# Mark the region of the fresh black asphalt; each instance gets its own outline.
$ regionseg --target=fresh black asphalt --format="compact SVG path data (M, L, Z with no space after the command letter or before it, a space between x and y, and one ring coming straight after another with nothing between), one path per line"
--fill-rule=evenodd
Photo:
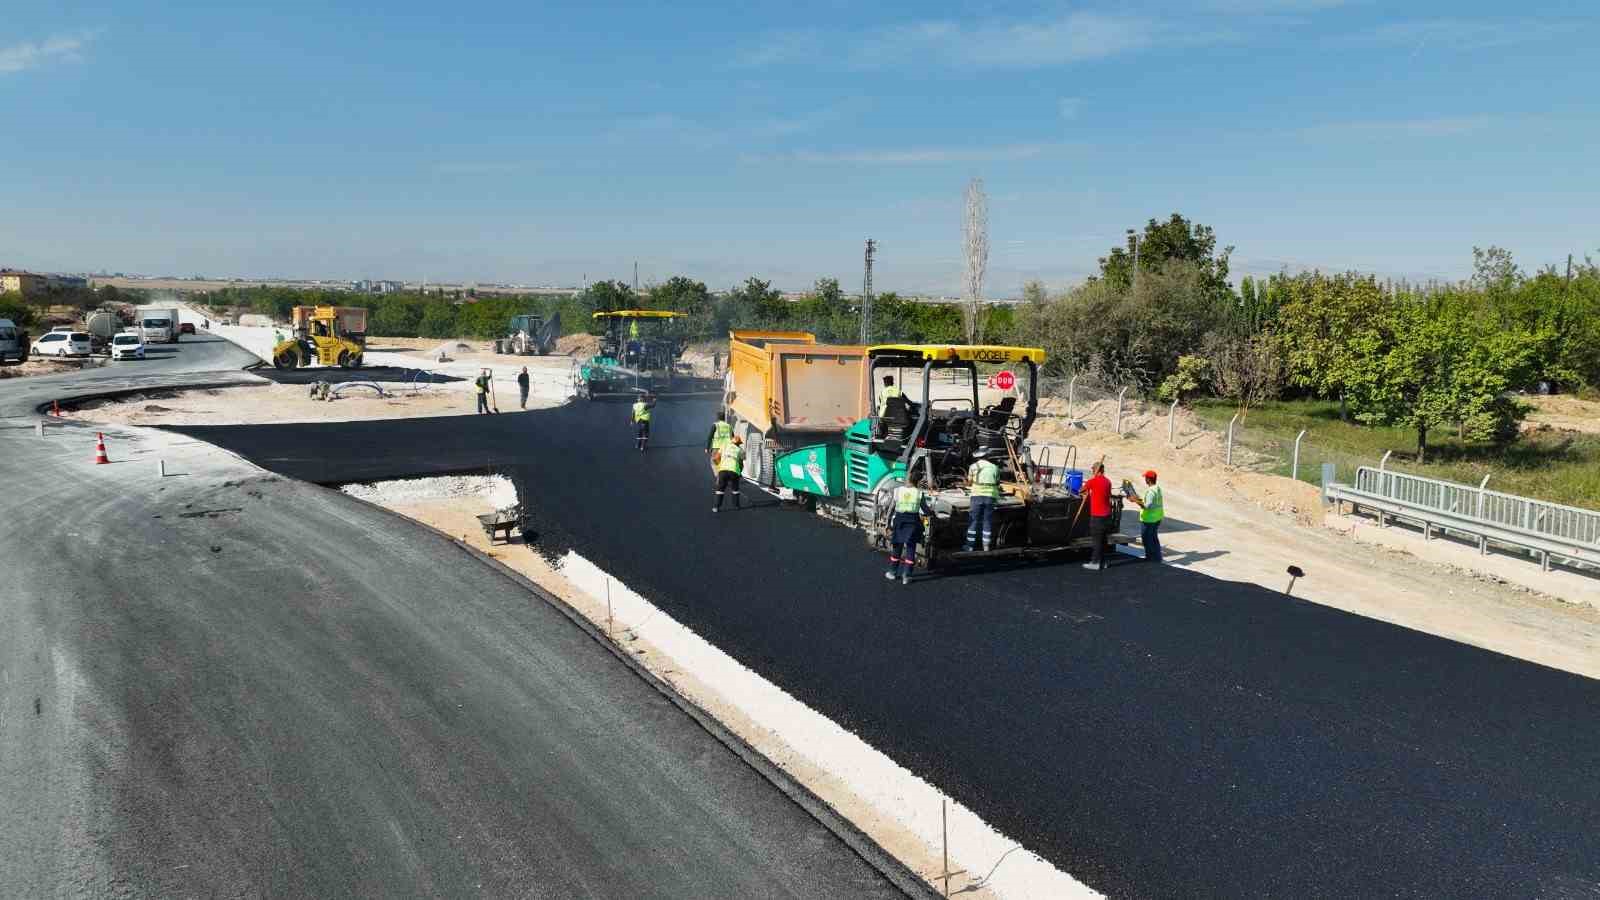
M651 449L636 453L621 403L579 403L540 412L357 423L181 429L288 475L324 483L494 468L512 473L536 515L545 553L574 548L721 648L972 808L994 825L1088 884L1117 896L1594 896L1600 891L1599 682L1170 565L1127 564L1097 574L1069 564L1001 568L900 586L881 579L883 561L853 532L746 490L746 510L715 514L703 446L712 406L700 401L658 405ZM1181 528L1182 498L1168 501Z
M107 428L114 464L90 465L93 429L66 424L36 437L30 411L50 399L223 379L218 371L245 362L230 345L200 339L183 343L182 362L152 373L131 365L0 383L0 717L0 897L810 897L903 896L883 876L718 739L525 584L477 559L438 533L324 488L272 476L212 448L189 452L179 473L158 479L152 460L184 441L138 429Z

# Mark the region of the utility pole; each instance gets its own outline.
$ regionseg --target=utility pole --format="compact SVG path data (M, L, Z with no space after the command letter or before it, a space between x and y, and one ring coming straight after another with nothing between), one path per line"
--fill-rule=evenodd
M633 290L636 296L639 290L638 273L638 264L636 259L633 265Z
M868 341L870 323L873 285L873 263L876 247L874 239L868 238L865 244L864 267L861 320L859 344L866 345Z

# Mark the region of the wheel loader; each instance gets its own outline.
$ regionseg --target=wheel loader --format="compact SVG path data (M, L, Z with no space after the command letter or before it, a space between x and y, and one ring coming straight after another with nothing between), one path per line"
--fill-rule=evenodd
M831 504L833 516L865 530L869 545L886 549L891 527L894 491L914 473L916 483L928 494L934 515L927 519L919 567L930 568L977 559L1039 556L1091 547L1086 500L1072 450L1061 465L1051 465L1046 450L1036 455L1027 438L1037 416L1038 367L1046 358L1042 349L983 345L881 345L867 348L862 387L863 398L873 398L872 413L848 428L841 442L803 446L773 461L780 485L810 503ZM980 453L998 465L1001 475L990 550L964 550L971 496L967 470ZM1122 497L1113 495L1113 525L1120 522ZM1132 539L1117 529L1108 542L1126 544ZM885 375L892 377L894 390L885 391Z
M367 310L361 307L296 306L292 311L293 336L277 344L273 351L273 366L278 369L290 369L318 364L346 368L360 368L364 354Z

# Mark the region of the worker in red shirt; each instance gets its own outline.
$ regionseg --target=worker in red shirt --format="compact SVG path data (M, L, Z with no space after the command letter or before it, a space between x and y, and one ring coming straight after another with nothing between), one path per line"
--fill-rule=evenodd
M1103 461L1097 461L1092 465L1091 476L1083 485L1083 493L1089 504L1089 532L1093 543L1091 560L1082 566L1087 569L1103 570L1105 562L1106 543L1112 527L1111 483L1104 473Z

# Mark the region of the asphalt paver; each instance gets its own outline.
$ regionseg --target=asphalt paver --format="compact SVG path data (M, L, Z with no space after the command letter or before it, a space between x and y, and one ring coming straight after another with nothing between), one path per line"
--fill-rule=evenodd
M737 659L919 774L1067 872L1114 896L1590 896L1600 887L1599 682L1171 565L1123 564L1099 573L1052 563L994 567L898 585L882 579L884 561L857 533L745 488L745 509L712 513L711 475L703 449L715 405L681 400L657 405L649 451L635 451L625 404L595 402L509 415L310 425L183 428L289 476L330 483L452 472L508 471L536 517L542 553L575 549ZM1168 498L1175 527L1183 527L1181 498Z
M246 363L235 347L201 338L182 347L183 362L142 376L131 366L0 384L0 703L0 896L183 896L902 897L875 868L559 610L438 533L334 491L264 473L234 456L140 429L115 429L113 465L94 466L86 454L93 429L60 424L41 441L27 420L39 403L98 392L222 380L219 368ZM159 479L148 461L187 445L184 471Z

